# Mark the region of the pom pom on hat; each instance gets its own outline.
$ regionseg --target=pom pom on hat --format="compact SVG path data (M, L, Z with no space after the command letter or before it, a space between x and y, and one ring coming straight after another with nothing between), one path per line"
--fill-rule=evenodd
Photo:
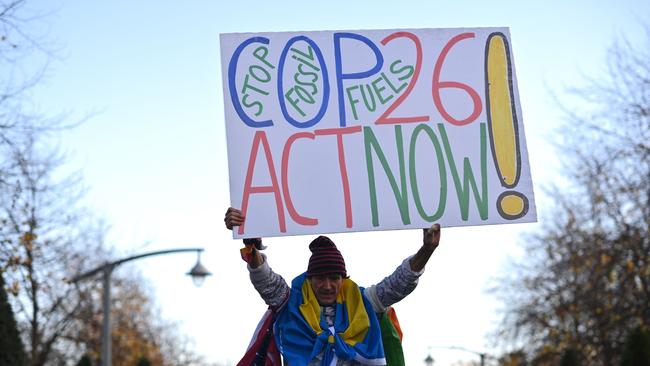
M309 249L311 250L312 254L309 261L307 272L307 276L325 275L334 274L340 274L343 278L347 277L347 273L343 257L332 240L325 236L319 236L310 243Z

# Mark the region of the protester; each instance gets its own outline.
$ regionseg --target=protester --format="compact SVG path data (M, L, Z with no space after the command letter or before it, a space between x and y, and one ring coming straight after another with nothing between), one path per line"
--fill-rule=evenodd
M261 238L244 239L245 247L242 251L242 257L248 264L251 282L269 308L259 325L245 356L238 365L280 365L280 353L284 359L285 365L296 366L329 365L387 365L404 365L401 347L401 332L392 305L403 299L414 290L430 257L439 244L441 232L440 225L436 224L424 230L422 246L415 254L405 259L392 274L377 284L364 289L348 278L344 259L334 243L327 236L319 236L308 246L312 253L307 266L307 271L294 279L289 286L285 280L271 269L265 254L259 252L263 247ZM245 218L240 210L231 207L227 210L224 221L229 230L244 223Z

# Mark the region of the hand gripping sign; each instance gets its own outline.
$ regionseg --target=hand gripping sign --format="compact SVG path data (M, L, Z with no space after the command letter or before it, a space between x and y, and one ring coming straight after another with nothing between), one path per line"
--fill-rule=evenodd
M233 231L235 238L339 232L423 228L436 221L445 226L456 226L529 222L536 221L535 205L508 28L443 29L338 31L221 34L221 54L229 168L231 206L240 208L246 216L246 224Z

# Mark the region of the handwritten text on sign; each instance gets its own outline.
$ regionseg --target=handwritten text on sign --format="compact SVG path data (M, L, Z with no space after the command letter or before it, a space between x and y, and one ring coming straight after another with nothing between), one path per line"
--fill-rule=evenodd
M235 237L275 236L316 233L421 228L438 221L445 226L455 226L536 221L536 214L508 28L467 28L459 29L385 30L246 34L221 34L222 67L229 164L231 204L246 214L246 224L234 231Z

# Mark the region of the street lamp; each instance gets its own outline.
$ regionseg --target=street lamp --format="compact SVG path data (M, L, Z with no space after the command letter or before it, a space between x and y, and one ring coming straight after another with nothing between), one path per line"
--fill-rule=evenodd
M76 276L69 281L71 284L91 277L101 272L103 280L103 312L102 331L101 366L111 366L111 351L110 322L111 294L110 289L111 285L110 280L112 272L116 267L126 262L153 256L184 252L197 252L198 257L197 262L194 266L187 274L191 276L195 285L199 286L204 282L205 278L212 274L200 263L200 255L204 248L186 248L182 249L174 249L151 252L136 255L112 262L103 264L94 269Z
M428 354L426 358L424 360L425 366L433 366L434 364L434 360L430 353Z
M200 259L201 252L199 250L196 263L190 271L185 274L190 275L195 286L200 287L204 282L207 276L210 276L211 274L206 268L206 267L201 264Z

